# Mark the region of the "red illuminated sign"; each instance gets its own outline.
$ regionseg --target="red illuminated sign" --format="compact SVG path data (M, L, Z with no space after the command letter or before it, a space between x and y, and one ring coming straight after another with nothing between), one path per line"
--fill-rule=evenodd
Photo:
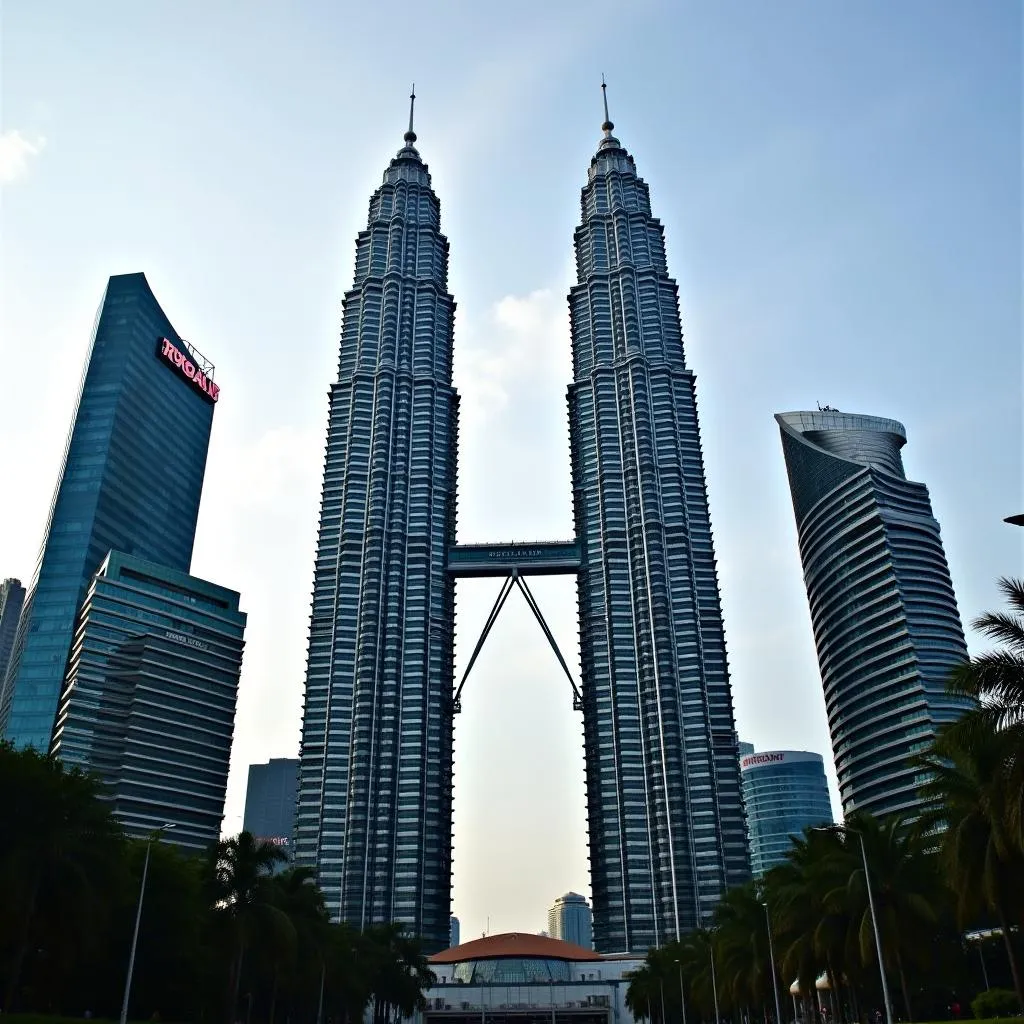
M773 763L783 762L787 759L784 752L773 752L769 753L748 755L741 760L741 768L744 769L752 766Z
M210 401L215 403L218 399L220 388L198 367L191 360L186 353L182 352L173 342L166 338L158 339L157 354L185 378Z

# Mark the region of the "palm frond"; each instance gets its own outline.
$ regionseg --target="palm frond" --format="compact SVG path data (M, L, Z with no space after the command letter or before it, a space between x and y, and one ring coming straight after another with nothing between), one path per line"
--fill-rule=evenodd
M1004 612L988 612L976 618L972 624L977 630L994 640L1007 645L1018 650L1024 651L1024 623L1018 615Z

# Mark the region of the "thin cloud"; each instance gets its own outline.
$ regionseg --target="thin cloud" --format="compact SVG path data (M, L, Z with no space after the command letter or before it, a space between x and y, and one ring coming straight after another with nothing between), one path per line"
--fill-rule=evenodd
M47 141L41 135L31 140L16 129L0 133L0 184L9 184L28 175L31 163L42 151Z

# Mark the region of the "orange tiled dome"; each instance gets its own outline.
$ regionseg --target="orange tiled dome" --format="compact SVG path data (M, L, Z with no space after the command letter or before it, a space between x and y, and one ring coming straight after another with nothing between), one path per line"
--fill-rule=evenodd
M469 941L435 954L429 958L432 963L442 964L510 957L525 958L538 958L567 961L601 961L600 954L578 945L541 935L514 932L499 934Z

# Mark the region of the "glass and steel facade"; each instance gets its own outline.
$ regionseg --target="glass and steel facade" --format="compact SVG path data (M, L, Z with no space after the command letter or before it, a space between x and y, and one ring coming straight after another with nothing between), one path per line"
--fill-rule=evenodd
M299 759L282 758L272 759L263 764L253 764L249 766L243 822L243 829L258 838L273 843L291 856L293 845L299 763Z
M157 302L143 273L111 276L99 310L64 457L36 569L17 634L0 705L0 732L17 745L48 749L77 614L94 574L110 550L120 550L184 572L189 571L215 401L160 355L161 339L168 338L212 375L212 369L180 339Z
M9 578L0 583L0 699L3 693L3 684L12 651L25 596L25 589L18 579Z
M295 862L315 866L332 916L360 927L376 922L400 921L421 938L428 953L447 948L450 927L454 578L446 572L448 548L454 542L456 505L457 394L452 387L453 297L447 292L448 241L440 232L440 208L411 129L370 202L368 227L357 236L354 286L345 295L337 381L332 386L314 586L301 747Z
M459 984L521 985L544 984L554 982L569 983L572 979L573 972L571 962L552 958L528 957L501 957L503 958L468 960L456 964L452 973L453 980Z
M306 684L295 849L297 863L315 865L333 917L358 925L398 920L423 937L427 951L444 949L449 935L452 785L454 578L494 572L496 561L542 558L546 570L578 574L587 786L596 949L610 952L644 951L706 922L724 890L750 877L737 748L692 373L685 363L675 282L668 275L661 224L652 217L647 188L608 124L582 197L583 221L576 233L578 281L570 296L574 378L568 393L576 539L560 544L477 546L455 558L457 396L451 386L453 299L447 291L448 242L439 231L439 205L411 131L370 202L368 227L357 239L355 283L345 297L338 377L331 394Z
M732 701L698 423L694 375L685 361L676 284L668 273L662 224L652 215L648 188L608 122L582 193L582 221L575 234L577 281L569 296L574 377L568 393L575 520L584 560L578 578L589 835L595 947L601 952L643 951L707 922L724 889L750 878Z
M907 480L900 452L907 439L904 426L891 419L826 410L777 414L797 525L799 543L844 814L863 809L876 815L917 810L919 774L909 760L927 746L940 726L956 718L968 705L944 691L950 669L969 657L940 534L925 485Z
M806 828L833 824L831 805L822 757L812 752L794 751L765 751L757 753L750 752L741 758L742 787L747 820L753 876L760 877L771 868L782 862L792 846L792 837L801 835Z
M187 849L204 850L218 840L222 821L246 618L240 610L238 593L181 572L115 551L110 553L93 578L77 622L51 748L64 763L99 775L115 815L129 835L144 836L166 822L176 826L166 839Z

